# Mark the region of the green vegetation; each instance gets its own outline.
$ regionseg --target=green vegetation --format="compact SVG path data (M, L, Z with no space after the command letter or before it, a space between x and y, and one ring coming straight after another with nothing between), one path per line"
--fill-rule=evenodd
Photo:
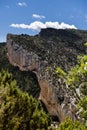
M87 42L83 44L85 45L83 46L87 47Z
M64 78L66 75L66 73L59 67L56 68L56 73L58 74L60 78Z
M82 55L84 56L79 56L78 59L78 64L73 68L69 71L66 77L66 82L70 87L70 88L74 90L75 94L76 93L76 89L77 87L80 91L80 95L77 95L79 99L81 99L85 97L87 97L87 55ZM85 106L87 110L87 106L85 104ZM82 101L81 102L82 104Z
M80 115L84 120L84 122L87 123L86 120L87 122L87 94L84 98L79 101L78 108L81 109ZM87 125L87 124L86 124L86 125Z
M68 72L67 81L68 84L71 85L73 84L74 85L78 87L80 87L78 86L84 82L86 83L87 81L86 76L87 78L87 55L82 55L84 56L79 56L78 59L78 64Z
M82 122L82 123L76 120L77 121L70 121L72 120L68 118L64 121L66 122L61 123L58 129L59 130L85 130L87 129L86 125L87 119L87 55L83 55L87 53L86 45L87 47L87 31L75 30L60 30L48 29L44 30L44 29L39 33L40 34L33 37L34 36L23 35L25 34L19 35L13 35L11 36L14 42L22 46L29 51L32 51L37 54L42 61L44 60L48 62L48 66L45 71L44 69L43 76L46 70L50 75L52 79L52 82L58 92L60 92L60 93L55 94L58 96L58 103L62 103L65 97L61 97L60 94L61 94L61 90L65 90L65 86L67 85L69 90L70 92L71 90L73 97L75 92L76 100L78 97L78 99L75 105L77 105L77 111L79 111L79 115ZM0 100L0 130L48 130L48 127L50 123L50 119L48 115L44 112L40 103L34 98L38 98L40 91L40 89L36 75L32 72L28 71L29 72L23 72L18 69L18 67L14 67L10 65L6 55L7 51L5 44L1 44L0 47ZM81 97L80 95L76 94L76 89L79 88ZM78 57L78 61L76 60L78 55L81 55ZM53 129L50 126L49 129ZM1 71L3 68L5 70ZM24 92L29 92L27 93Z
M58 129L59 130L86 130L87 128L83 125L85 124L80 123L82 122L76 121L73 122L71 119L67 118L64 123L61 123Z
M16 67L12 66L9 62L6 53L7 55L7 50L5 44L1 44L0 47L0 72L2 69L7 70L11 73L12 73L13 77L13 79L16 79L17 83L17 85L21 90L29 93L29 95L33 95L31 96L38 98L40 91L40 89L36 75L32 72L26 71L20 71L18 67Z
M0 130L35 130L47 130L48 128L49 122L50 124L50 119L48 115L44 112L40 103L34 98L30 96L26 93L22 92L17 86L16 80L13 80L12 77L12 73L11 75L8 71L4 71L4 70L0 72Z
M73 91L73 96L76 92L76 90L78 87L80 91L80 95L77 94L75 98L78 98L77 107L79 111L79 115L82 121L83 118L83 122L86 123L87 119L87 55L82 55L84 56L79 56L78 59L78 64L67 73L65 78L64 76L63 76L65 83L69 86L69 90L72 91ZM60 125L60 129L58 130L63 130L65 128L68 130L70 130L68 129L73 130L75 129L74 126L73 122L71 122L71 126L69 123L70 126L67 125L67 121L65 121L64 124ZM60 75L61 78L61 74L66 74L62 71L64 70L62 70L58 68L56 72ZM77 123L78 125L78 122L75 122L75 128L76 127L78 128L77 130L81 129L82 130L87 129L86 127L85 129L82 125L82 128L79 128L80 126L79 124L79 127L76 126ZM72 129L71 128L67 128L70 127L73 126ZM67 127L65 127L66 125ZM70 121L69 122L70 124Z

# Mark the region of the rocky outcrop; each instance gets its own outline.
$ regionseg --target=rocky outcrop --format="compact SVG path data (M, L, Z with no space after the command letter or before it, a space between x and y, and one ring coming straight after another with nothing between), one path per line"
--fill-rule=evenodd
M60 87L58 84L56 88L51 81L53 80L48 72L49 71L44 72L49 68L49 64L47 59L46 61L46 57L43 61L41 58L38 54L40 53L35 53L35 51L31 50L24 49L22 45L20 45L13 39L11 34L8 34L7 37L7 48L8 52L7 54L9 61L13 66L17 66L19 67L21 71L27 71L29 70L34 72L35 73L36 73L41 90L39 97L39 101L40 99L45 105L49 113L53 116L57 116L60 122L65 120L66 116L70 116L74 121L74 118L78 118L77 117L75 113L75 109L76 107L74 103L75 102L74 98L73 98L69 95L68 94L68 89L66 85L64 83L64 88L60 88ZM44 37L47 35L44 32L44 30L42 30L38 37ZM50 30L47 30L47 32L46 32L49 36L50 38L50 35L53 35L54 31L53 29L52 32L48 33ZM47 54L44 53L43 55L45 55L50 54L50 57L51 59L51 54L48 50ZM53 44L55 43L51 41L47 41ZM34 39L34 44L36 45L37 41L37 39L35 44L35 41ZM43 50L43 45L38 44L42 47ZM76 38L76 35L74 35L72 36ZM50 64L52 61L50 60ZM60 33L58 32L57 32L58 34ZM52 45L48 46L51 47L51 46ZM78 36L77 39L79 38ZM47 57L48 58L49 60L49 57ZM84 51L84 48L83 49Z
M8 37L10 37L10 35L8 35L7 38L7 47L8 51L7 55L9 60L12 65L17 66L23 71L24 70L38 71L40 65L39 58L36 54L32 52L28 52L27 50L23 49L23 47L18 45L19 44L14 43L14 41Z

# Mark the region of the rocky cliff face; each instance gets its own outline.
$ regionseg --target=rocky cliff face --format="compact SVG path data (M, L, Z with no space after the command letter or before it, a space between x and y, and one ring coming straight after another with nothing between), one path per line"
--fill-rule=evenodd
M9 34L7 36L7 48L8 52L7 55L10 63L14 66L18 66L22 71L26 70L27 71L29 70L34 72L37 76L38 80L41 90L39 97L39 98L45 105L49 113L54 116L57 116L59 121L61 122L62 121L67 117L65 116L69 116L73 119L76 118L75 110L75 106L73 97L70 97L70 95L68 95L68 89L66 85L64 84L63 83L63 87L60 88L60 85L59 85L61 81L60 80L58 85L57 83L57 86L52 83L52 77L49 73L48 70L49 66L57 66L60 60L62 62L61 59L54 60L52 64L52 60L55 59L59 56L57 54L58 52L60 56L66 49L66 54L61 56L65 61L63 62L67 62L69 60L72 62L67 65L67 67L65 63L65 69L66 71L69 65L69 68L71 63L76 64L73 61L79 53L79 50L81 50L85 52L87 52L86 51L82 45L81 46L81 42L78 50L78 45L77 47L76 45L77 49L72 45L69 45L69 48L67 48L68 42L66 42L66 45L65 44L63 40L63 45L61 45L60 40L61 34L56 29L56 33L55 30L53 30L51 31L49 29L47 30L42 30L38 36L37 35L33 41L31 36L31 41L29 36L28 44L28 48L27 50L24 44L26 44L26 40L25 42L24 38L20 44L20 41L16 41L15 38L16 36ZM80 36L76 37L76 34L71 35L77 40L78 39L82 40L82 38ZM51 39L54 34L55 31L56 37L56 42L53 42L55 41ZM59 44L58 43L60 44L56 46L59 47L60 45L60 50L57 50L55 44ZM67 56L68 54L68 50L72 57ZM65 35L63 36L67 37L67 33L66 33L62 31ZM64 44L65 45L65 46L64 50L63 50ZM48 48L48 44L50 49L47 49ZM45 49L44 46L46 47L46 51ZM51 32L52 33L49 33L49 31ZM42 51L43 53L43 54L41 53ZM68 57L66 58L64 58L64 57ZM64 65L62 63L60 64ZM68 35L70 35L69 33ZM28 37L27 35L26 37ZM44 44L43 43L44 40ZM82 46L82 48L80 47ZM24 37L25 39L25 36ZM54 37L53 38L54 40ZM56 55L56 58L55 57Z
M40 64L38 55L32 52L33 51L29 52L26 50L22 48L24 47L17 45L19 44L16 44L11 38L10 40L10 35L8 35L7 38L7 45L8 51L7 55L11 64L15 66L17 66L21 69L20 70L24 71L22 70L31 70L31 71L35 70L35 71L39 69Z
M39 83L41 90L40 94L39 99L40 100L46 105L47 110L51 115L58 116L60 118L60 112L59 114L60 109L60 105L58 103L57 105L56 96L54 92L53 88L54 87L50 85L49 80L47 76L48 75L43 75L43 77L41 73L40 73L44 68L45 67L47 66L47 62L45 61L42 62L38 56L38 55L32 52L29 52L26 50L22 48L24 47L20 46L13 41L10 37L10 35L8 35L7 38L7 47L8 51L7 55L10 63L14 66L18 66L19 67L21 71L26 71L24 70L29 71L27 70L33 71L37 75ZM60 120L62 119L58 119Z

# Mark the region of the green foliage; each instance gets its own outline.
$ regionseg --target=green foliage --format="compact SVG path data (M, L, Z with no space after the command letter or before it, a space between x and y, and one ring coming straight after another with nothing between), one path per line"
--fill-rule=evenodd
M75 66L77 67L72 68L68 73L67 77L66 78L66 83L69 85L76 85L79 81L79 76L77 71L78 69L78 65Z
M83 46L87 47L87 42L83 44L85 45Z
M87 55L82 55L84 56L78 56L78 64L70 70L67 74L65 73L58 67L56 71L59 75L62 75L62 77L65 81L65 83L70 87L68 87L73 94L76 93L76 88L79 88L80 92L81 97L80 95L79 99L78 96L79 96L78 93L76 98L75 96L76 100L78 97L78 105L79 114L81 118L84 118L84 122L86 122L87 118Z
M0 82L0 124L2 129L6 130L10 129L14 130L19 129L19 130L26 129L31 129L29 130L38 129L45 129L47 128L46 121L48 121L48 117L46 117L45 112L43 115L43 110L41 109L41 105L34 99L30 96L30 98L26 93L22 93L16 86L19 86L23 91L27 91L29 94L35 96L33 97L38 97L38 93L40 92L39 86L36 81L36 78L33 79L33 75L28 73L19 71L18 68L12 67L9 63L6 55L7 51L5 47L4 46L0 47L0 69L4 68L9 70L13 75L13 77L6 72L5 76L3 73L5 72L2 72ZM78 54L82 54L86 52L86 50L82 43L84 43L87 39L87 33L86 31L74 30L62 30L46 29L45 32L41 31L39 35L32 37L33 36L22 35L18 35L12 36L13 41L18 44L23 46L23 48L29 50L27 51L32 51L37 54L40 58L42 60L46 60L51 67L52 68L54 68L58 66L58 65L62 68L67 71L68 70L77 63L76 58ZM51 73L52 77L53 77L52 81L53 81L55 86L63 86L60 84L62 84L63 80L57 81L57 83L55 77L63 78L67 79L67 83L69 86L73 86L75 88L80 86L81 84L81 91L83 95L87 95L87 72L86 67L87 67L86 63L87 59L85 55L84 58L80 57L79 58L78 66L77 64L67 75L59 68L56 69L57 73ZM86 110L82 104L86 104L86 100L84 101L83 99L84 102L83 102L79 105L81 109L82 107L84 111L84 114ZM43 117L45 118L38 118L39 116ZM17 79L17 84L15 80L12 79ZM43 127L44 122L45 124L44 128ZM85 118L86 116L87 115L83 116ZM83 112L82 115L84 115ZM10 126L10 128L7 127ZM39 127L42 126L41 128Z
M39 101L38 101L34 98L30 96L27 95L29 94L22 92L19 88L18 90L17 84L15 80L12 80L12 74L8 73L8 72L3 70L0 74L0 130L35 130L47 130L49 122L50 122L49 117L43 110L41 105Z
M82 122L76 121L72 122L72 120L71 119L67 118L64 123L61 123L58 129L59 130L86 130L87 128L83 125L85 124L80 123Z
M66 82L67 84L75 87L76 88L77 86L77 89L80 85L82 90L81 91L85 96L87 93L86 94L87 88L87 55L82 55L84 56L79 56L78 59L78 64L68 72L68 74L66 78Z
M38 98L39 97L40 89L36 75L32 72L26 71L20 71L18 67L16 67L12 66L9 62L6 53L7 55L7 50L5 44L6 46L5 42L4 44L0 44L0 58L1 56L0 61L0 72L2 69L7 70L11 73L12 73L13 77L12 75L13 79L16 79L17 83L17 86L23 91L28 92L28 94L34 96L32 97Z
M37 77L36 76L33 72L27 71L21 71L16 67L11 66L11 69L8 70L12 73L14 79L16 79L17 83L17 84L22 91L28 92L28 94L34 96L32 97L38 98L39 97L40 89Z
M81 100L80 101L78 105L78 108L81 109L81 114L80 112L81 117L85 119L86 122L87 118L87 95Z
M72 71L69 71L68 75L67 73L66 83L69 83L67 84L71 86L69 87L73 87L74 89L79 88L80 89L81 97L79 98L81 98L78 104L78 108L80 111L80 117L83 118L84 118L84 123L87 119L87 55L82 55L84 56L79 56L78 59L78 63L75 67L70 70Z
M58 74L60 78L64 78L66 75L66 73L59 67L56 68L56 73Z

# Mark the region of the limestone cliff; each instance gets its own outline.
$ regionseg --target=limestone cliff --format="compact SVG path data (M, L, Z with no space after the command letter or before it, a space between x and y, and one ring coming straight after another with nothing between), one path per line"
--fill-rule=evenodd
M61 105L60 107L59 103L58 105L56 99L56 95L55 95L53 86L49 83L49 77L48 79L47 75L43 75L43 77L41 71L47 66L47 62L45 61L42 62L36 54L32 52L29 52L26 50L22 48L24 47L20 46L13 41L10 37L10 35L8 35L7 38L7 47L8 51L7 55L10 63L14 66L18 66L19 67L21 71L26 71L24 70L28 71L29 70L35 72L38 78L39 83L41 90L40 94L39 99L40 100L46 105L48 111L51 115L58 116L59 120L62 120L60 110Z
M14 35L8 34L7 37L7 48L8 52L7 55L10 63L14 66L18 66L22 72L23 71L25 70L27 71L29 70L34 72L37 76L38 80L41 90L39 97L39 98L45 105L49 113L54 116L57 116L60 122L64 120L67 117L65 116L69 116L73 119L76 118L75 110L75 106L73 97L69 95L68 89L66 85L65 87L65 83L60 89L60 85L59 85L61 81L58 81L58 82L57 86L56 84L54 85L52 81L53 80L51 75L49 71L47 70L51 67L48 66L54 67L60 64L58 63L61 62L62 66L63 68L65 64L65 69L66 71L69 67L75 64L75 62L73 62L76 58L77 54L79 54L79 49L83 52L84 51L86 51L82 45L80 44L81 45L76 51L76 48L70 49L72 48L70 44L68 49L67 46L67 42L62 45L61 46L60 39L61 35L60 37L58 30L55 34L58 36L59 34L59 38L57 37L56 38L57 42L56 42L53 41L55 40L52 40L52 35L53 37L54 30L49 33L47 32L50 30L47 30L44 34L44 30L42 30L38 36L34 37L34 39L32 39L32 37L24 35L24 39L20 42L21 36L18 41L15 40L17 36L18 35ZM80 37L76 37L75 33L73 36L77 41L80 38L80 40L82 40ZM60 48L58 51L55 45L55 43L57 44L57 43L58 41L59 45L56 46L59 48L59 46L60 44ZM62 53L62 49L64 52L66 49L66 53L61 56ZM26 37L29 38L28 42L26 43ZM62 64L62 61L61 61L64 57L64 63ZM68 63L70 64L66 65L66 63L68 61L72 61ZM68 54L70 53L72 57L70 58ZM28 49L27 49L25 44L26 44L28 45ZM67 33L63 32L65 33L65 36L67 36ZM64 44L65 46L64 50L63 50ZM44 40L44 45L43 43ZM60 55L61 57L59 58ZM58 59L55 58L57 58L58 56ZM45 49L44 47L45 45ZM58 54L59 52L59 56Z

